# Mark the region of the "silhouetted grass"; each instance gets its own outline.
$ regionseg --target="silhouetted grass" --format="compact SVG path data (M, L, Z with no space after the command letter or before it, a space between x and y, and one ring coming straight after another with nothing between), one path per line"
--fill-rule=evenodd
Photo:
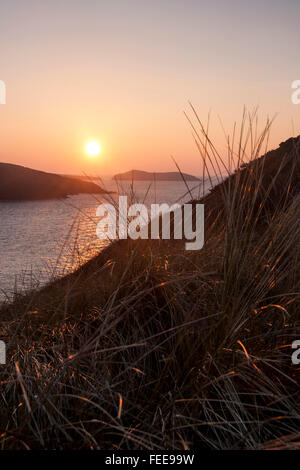
M196 143L203 161L203 179L217 177L221 183L208 195L203 195L206 216L205 247L197 252L184 251L184 242L156 240L117 241L75 272L2 308L2 337L8 344L8 364L1 367L1 394L0 441L3 449L141 449L183 449L198 448L221 449L299 449L299 367L291 363L291 341L300 338L299 301L300 194L299 190L299 139L290 140L274 154L258 159L265 150L270 122L259 135L254 116L244 115L240 132L228 139L228 160L221 158L193 108L191 120ZM225 172L229 177L221 184Z

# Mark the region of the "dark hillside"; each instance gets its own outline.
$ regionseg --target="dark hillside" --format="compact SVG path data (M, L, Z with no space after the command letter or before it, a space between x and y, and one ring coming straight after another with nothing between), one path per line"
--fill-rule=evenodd
M69 177L62 176L31 169L17 165L5 163L0 163L0 201L17 200L32 200L64 198L69 195L84 193L104 193L101 187L96 184Z

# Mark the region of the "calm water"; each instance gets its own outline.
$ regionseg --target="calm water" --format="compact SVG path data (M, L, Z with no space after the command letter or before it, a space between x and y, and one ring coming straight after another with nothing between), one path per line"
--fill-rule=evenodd
M96 226L99 220L96 216L96 207L105 200L99 195L87 195L83 194L69 197L63 200L16 202L0 202L0 297L1 301L11 297L12 293L41 285L53 278L60 276L75 269L78 265L89 259L103 248L107 242L96 238ZM143 202L148 205L155 202L160 203L164 202L169 203L188 201L191 196L185 194L188 190L183 182L161 182L152 183L143 181L134 183L135 202ZM117 188L115 182L106 178L103 182L107 190L120 191L113 198L117 198L119 194L130 194L130 183L122 183L122 188ZM195 182L188 182L194 197L199 196L199 186L195 187Z

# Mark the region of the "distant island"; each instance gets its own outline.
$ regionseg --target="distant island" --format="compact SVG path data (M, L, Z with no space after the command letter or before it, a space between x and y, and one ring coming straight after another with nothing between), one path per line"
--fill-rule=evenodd
M180 173L179 171L175 172L149 172L137 170L131 170L127 172L114 175L114 180L135 180L133 181L140 180L144 180L151 181L155 180L160 181L182 181L184 177L185 181L199 181L199 178L195 177L195 176L184 173Z
M56 174L35 170L18 165L6 163L0 163L0 201L32 200L53 199L58 199L68 197L66 196L82 193L107 193L98 185L93 183L80 180L75 178L62 176Z

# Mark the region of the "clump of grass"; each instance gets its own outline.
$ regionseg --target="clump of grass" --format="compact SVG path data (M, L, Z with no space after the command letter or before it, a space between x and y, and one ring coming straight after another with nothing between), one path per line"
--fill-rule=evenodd
M114 242L98 256L71 274L2 308L1 315L2 336L8 344L9 363L1 368L1 393L0 442L3 449L183 449L198 448L221 449L299 449L299 390L297 378L300 369L291 363L291 342L300 337L299 301L300 194L297 188L299 173L299 139L293 140L274 153L258 159L268 138L269 121L261 134L254 125L255 117L244 114L239 137L228 138L228 162L221 158L193 107L191 122L203 165L203 180L217 178L221 183L208 195L202 195L206 213L205 247L200 252L186 252L181 241L146 240ZM227 171L228 178L222 182Z

